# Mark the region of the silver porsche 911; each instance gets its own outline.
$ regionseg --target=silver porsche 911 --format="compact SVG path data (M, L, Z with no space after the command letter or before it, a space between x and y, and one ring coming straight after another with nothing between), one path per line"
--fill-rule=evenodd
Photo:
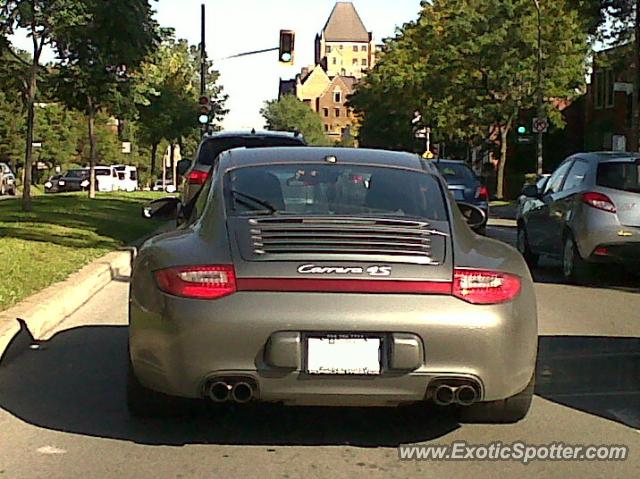
M232 150L222 155L198 196L187 206L175 198L160 199L144 207L146 217L166 218L185 217L184 227L149 240L138 252L131 279L130 306L128 403L132 414L159 414L176 397L240 403L258 401L297 405L348 406L392 406L427 401L458 410L465 421L515 422L527 415L532 399L537 345L536 302L530 273L520 253L506 244L474 234L468 226L484 222L483 212L470 205L456 205L437 169L429 161L412 154L360 149L267 148Z

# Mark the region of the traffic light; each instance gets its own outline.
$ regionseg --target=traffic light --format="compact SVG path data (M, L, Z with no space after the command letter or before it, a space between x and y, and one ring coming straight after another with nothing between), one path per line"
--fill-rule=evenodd
M293 65L294 63L295 34L292 30L280 30L279 53L279 62L288 65Z
M521 124L521 125L518 126L517 131L519 135L524 135L528 133L527 128L526 126Z
M211 111L211 106L209 98L206 96L201 96L199 100L199 106L198 111L199 116L198 119L199 123L205 125L209 123L209 118Z

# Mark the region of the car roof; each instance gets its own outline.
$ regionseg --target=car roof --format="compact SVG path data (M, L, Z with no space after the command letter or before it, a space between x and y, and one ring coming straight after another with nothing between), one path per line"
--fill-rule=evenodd
M572 155L569 159L581 158L586 160L599 162L618 161L632 161L640 158L640 153L625 152L603 151L599 152L595 152L579 153Z
M354 148L322 147L271 147L251 149L238 148L227 151L220 156L220 166L225 170L243 166L271 163L284 163L325 162L328 157L335 157L338 162L357 163L418 170L437 174L435 167L428 161L415 154L382 150Z
M303 142L303 137L301 134L292 132L263 130L258 131L254 130L241 130L233 131L224 131L208 134L202 138L202 142L215 139L237 137L263 137L282 138L282 137L299 139Z

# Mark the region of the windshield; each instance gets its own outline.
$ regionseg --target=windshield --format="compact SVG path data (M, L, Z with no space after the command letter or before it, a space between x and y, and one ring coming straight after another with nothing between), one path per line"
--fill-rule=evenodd
M433 176L423 173L392 168L354 165L295 164L277 165L249 167L234 170L227 175L225 186L227 191L230 214L244 214L259 211L269 213L303 215L381 215L417 217L443 221L446 217L442 194L438 182Z
M250 148L285 146L304 146L301 139L285 137L259 137L242 136L236 137L219 138L207 140L202 144L198 157L198 164L209 165L213 165L216 158L225 151L235 148L243 147Z
M88 175L88 171L84 170L71 170L66 173L65 177L68 178L80 178L84 177Z
M597 178L597 185L618 190L640 193L640 159L634 162L626 161L601 163L598 167Z
M96 169L95 172L96 176L111 176L111 171L108 169Z

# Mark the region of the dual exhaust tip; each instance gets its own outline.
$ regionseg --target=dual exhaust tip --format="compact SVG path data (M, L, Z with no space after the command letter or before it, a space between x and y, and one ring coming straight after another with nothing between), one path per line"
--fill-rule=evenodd
M233 401L237 403L249 403L254 397L254 389L250 383L242 381L232 383L225 380L218 380L211 383L208 388L207 393L210 399L214 402L220 403L229 401Z
M454 386L446 384L441 384L435 388L433 399L435 403L440 406L446 406L454 404L465 406L469 406L478 400L479 396L478 391L472 386L465 384L457 386Z

